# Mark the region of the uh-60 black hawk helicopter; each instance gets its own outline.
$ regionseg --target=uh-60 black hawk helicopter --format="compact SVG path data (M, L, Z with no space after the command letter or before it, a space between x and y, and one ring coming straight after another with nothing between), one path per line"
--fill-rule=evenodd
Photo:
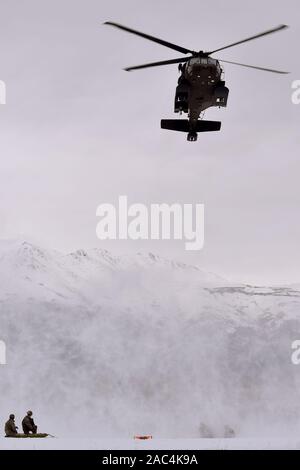
M205 52L201 51L197 52L132 29L114 22L105 22L104 24L113 26L125 31L129 32L177 51L184 54L190 54L189 56L180 58L156 62L125 68L126 71L129 71L170 64L179 64L179 70L181 73L176 90L174 112L179 113L183 112L188 114L188 120L177 119L167 120L161 120L161 128L171 130L187 132L187 141L197 141L197 132L219 131L221 127L221 122L216 121L198 120L202 112L210 107L226 107L228 98L229 90L225 85L225 81L221 79L223 71L219 63L222 62L279 74L283 74L290 73L281 71L217 59L210 57L212 54L249 41L286 29L288 25L283 25L209 52Z

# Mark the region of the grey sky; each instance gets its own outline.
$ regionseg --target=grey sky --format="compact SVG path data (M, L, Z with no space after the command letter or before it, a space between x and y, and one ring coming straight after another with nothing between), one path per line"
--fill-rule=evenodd
M115 252L151 251L201 266L234 280L262 283L300 282L300 221L299 214L300 194L299 181L300 163L298 150L300 107L291 103L291 82L299 78L300 9L298 1L273 2L265 0L248 2L235 0L207 2L196 0L129 1L63 0L0 0L0 79L7 83L7 104L0 106L0 237L8 238L24 234L52 247L67 251L84 246L101 246ZM225 78L230 90L227 110L207 110L206 118L223 120L222 132L200 135L196 144L186 142L185 135L160 130L160 118L173 118L173 100L178 73L176 65L129 73L123 72L122 67L157 60L177 57L176 52L101 24L107 20L116 21L187 47L206 50L221 46L283 23L291 25L287 31L221 52L215 57L292 71L289 76L278 76L229 65L225 67ZM120 194L128 194L129 201L150 204L156 202L204 203L206 207L206 247L199 253L184 251L184 242L100 242L96 237L96 207L103 202L116 202Z

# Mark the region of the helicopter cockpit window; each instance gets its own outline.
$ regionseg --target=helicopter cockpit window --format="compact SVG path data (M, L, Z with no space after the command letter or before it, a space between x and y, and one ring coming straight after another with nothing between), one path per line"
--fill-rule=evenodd
M195 57L190 60L187 66L187 74L191 74L202 67L209 68L209 73L214 73L214 72L216 68L220 73L220 66L218 60L210 58L211 57Z
M217 60L209 57L207 60L208 60L208 64L211 65L217 65Z

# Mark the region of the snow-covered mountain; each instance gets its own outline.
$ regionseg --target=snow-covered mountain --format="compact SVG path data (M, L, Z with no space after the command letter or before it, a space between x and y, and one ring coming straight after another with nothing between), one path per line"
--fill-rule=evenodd
M0 338L7 344L7 365L0 367L0 417L3 422L9 413L15 412L18 422L27 409L33 409L42 429L57 435L130 437L138 433L152 434L158 437L190 437L231 435L233 428L237 436L262 436L291 434L300 430L300 367L291 363L291 342L300 338L300 289L296 286L279 288L236 285L196 267L170 261L151 254L138 254L132 257L116 257L102 249L81 250L65 255L24 241L0 241Z

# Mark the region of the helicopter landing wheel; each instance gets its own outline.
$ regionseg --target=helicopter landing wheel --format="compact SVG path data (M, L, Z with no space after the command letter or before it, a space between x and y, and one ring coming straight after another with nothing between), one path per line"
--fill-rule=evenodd
M197 132L189 132L187 138L188 141L197 141Z

